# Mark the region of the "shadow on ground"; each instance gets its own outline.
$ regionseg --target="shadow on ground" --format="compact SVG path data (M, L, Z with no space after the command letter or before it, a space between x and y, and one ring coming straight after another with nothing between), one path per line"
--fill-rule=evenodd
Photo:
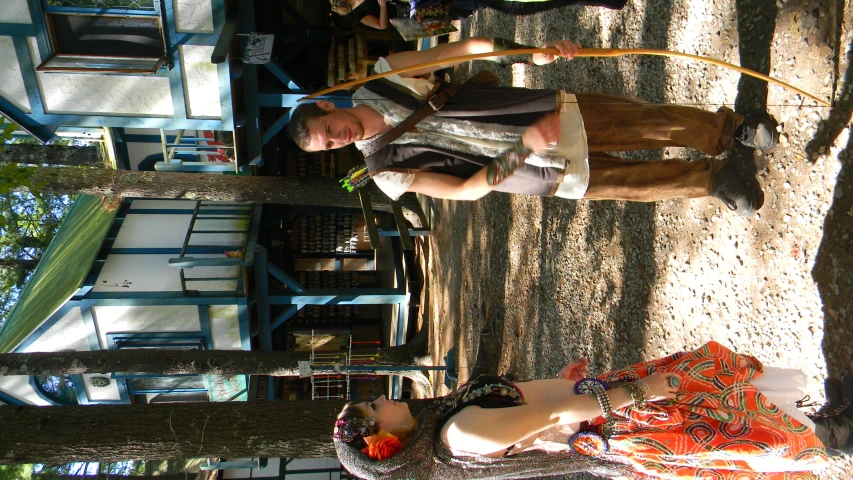
M839 378L845 373L853 371L853 282L853 198L853 167L853 134L837 155L842 165L837 178L832 205L824 221L823 236L812 273L823 301L824 327L823 349L830 377ZM853 84L849 81L853 76L853 43L846 48L848 70L841 77L849 80L842 84L835 103L828 118L821 122L813 140L805 147L811 159L826 153L833 154L830 147L838 138L845 127L849 129L853 108Z

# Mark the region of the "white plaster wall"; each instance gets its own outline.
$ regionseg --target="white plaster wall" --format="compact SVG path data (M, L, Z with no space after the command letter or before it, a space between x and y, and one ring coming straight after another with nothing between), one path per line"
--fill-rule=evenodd
M128 150L129 162L131 170L139 171L139 164L148 156L156 154L162 154L162 147L160 143L136 142L128 142L127 145Z
M169 82L167 77L120 75L103 75L83 73L68 74L51 72L39 72L38 77L45 110L49 113L81 113L93 115L100 114L126 116L174 117L174 113Z
M187 105L187 116L195 118L221 118L221 110L218 73L216 65L212 64L210 60L214 47L208 46L201 46L181 45L180 50L183 73L184 92Z
M177 258L177 255L109 255L93 289L96 292L124 292L181 291L179 272L178 268L169 266L168 262L169 258ZM228 266L226 267L197 267L185 270L185 278L236 277L241 271L239 266ZM236 289L237 281L197 281L186 284L188 289L203 291L223 291ZM191 255L195 258L226 258L224 254Z
M208 310L210 319L213 344L214 350L240 350L242 347L239 328L238 307L235 305L218 305L216 306L210 306Z
M177 0L175 3L176 28L178 32L209 33L214 32L211 0Z
M135 215L131 213L126 216L114 243L114 248L181 248L193 215Z
M37 395L29 383L30 376L4 376L0 378L0 391L12 396L29 404L45 406L50 406L51 404Z
M94 387L91 383L91 379L94 377L105 377L109 378L109 374L83 374L85 392L90 401L91 402L114 401L119 401L121 398L118 387L117 379L110 379L110 384L105 387Z
M125 116L175 117L168 78L149 75L115 75L80 73L69 74L53 72L37 72L37 77L46 113L80 113L92 115L99 114ZM37 66L41 64L38 47L34 37L28 39L33 64Z
M193 209L195 208L196 201L190 200L135 200L131 204L130 211L141 209L176 209L180 210Z
M106 339L106 333L137 332L201 332L197 306L101 306L92 308L104 348L108 345Z
M17 56L11 36L0 36L0 95L5 99L26 113L30 113L30 105Z
M222 231L248 230L249 220L245 219L197 219L195 225L195 230ZM204 213L204 208L200 209L200 213Z
M65 350L82 351L90 351L90 346L88 340L88 334L89 330L83 321L82 314L80 308L74 307L23 351L28 352L52 352Z
M224 267L198 267L185 270L185 278L236 277L242 275L242 268L239 266L228 266ZM220 291L233 290L237 288L237 281L196 281L188 283L187 288L202 291ZM215 254L191 255L195 258L226 258L224 254Z
M168 260L178 255L108 255L93 291L98 292L130 292L153 291L180 291L179 269L168 265Z
M32 20L28 5L27 0L2 0L2 8L0 8L0 23L27 24L31 24Z
M246 234L234 233L194 233L190 238L190 244L194 246L205 245L229 245L242 246L246 240Z

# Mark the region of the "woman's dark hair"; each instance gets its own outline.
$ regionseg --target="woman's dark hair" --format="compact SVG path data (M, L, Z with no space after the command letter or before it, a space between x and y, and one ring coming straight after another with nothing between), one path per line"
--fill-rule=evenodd
M315 118L320 118L330 113L320 108L315 102L310 103L304 103L293 110L290 121L287 126L288 133L292 140L303 150L307 150L310 143L310 133L308 130L308 120Z
M335 430L334 437L345 441L352 447L359 450L363 449L368 446L363 437L373 435L377 433L378 427L372 422L368 422L370 419L364 410L352 404L347 404L338 416L335 426ZM349 440L350 436L353 439Z
M329 0L331 7L332 12L344 16L350 14L352 10L352 6L349 0Z

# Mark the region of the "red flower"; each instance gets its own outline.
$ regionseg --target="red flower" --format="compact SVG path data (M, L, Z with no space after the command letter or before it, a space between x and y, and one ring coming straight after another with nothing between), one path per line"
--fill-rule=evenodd
M371 458L379 460L383 460L397 454L402 449L402 445L397 436L387 434L372 442L361 451L366 454Z

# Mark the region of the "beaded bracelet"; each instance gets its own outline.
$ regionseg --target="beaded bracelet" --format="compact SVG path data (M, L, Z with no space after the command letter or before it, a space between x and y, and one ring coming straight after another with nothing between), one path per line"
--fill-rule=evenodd
M597 385L597 384L590 387L590 390L596 397L602 412L601 418L608 419L612 416L612 405L608 396L605 389L601 385Z
M644 408L647 403L649 395L649 390L647 384L640 380L631 382L624 385L629 392L633 402L632 408L639 409Z

